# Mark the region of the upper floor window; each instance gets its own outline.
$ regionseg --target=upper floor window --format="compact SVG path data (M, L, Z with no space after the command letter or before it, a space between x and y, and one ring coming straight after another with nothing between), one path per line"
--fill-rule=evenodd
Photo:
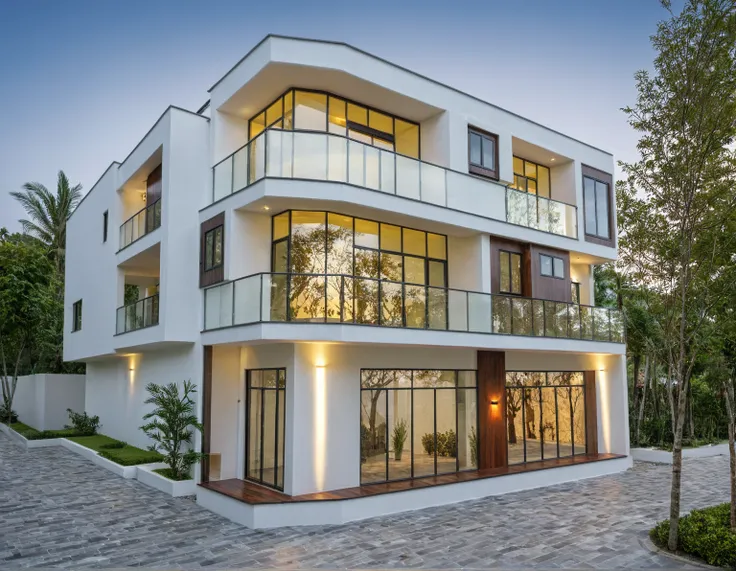
M514 183L509 187L544 197L549 198L551 194L550 171L548 167L515 156L513 157L514 175Z
M103 243L107 241L108 231L108 211L103 212Z
M522 295L522 282L521 255L517 253L499 250L500 272L500 283L499 292L517 295Z
M498 136L469 126L468 133L469 141L469 172L483 176L498 179Z
M223 258L222 254L223 250L223 225L220 225L206 232L204 236L204 244L205 248L204 257L204 270L208 271L223 265Z
M72 322L72 332L78 331L82 329L82 301L81 299L74 303L72 309L73 309Z
M565 264L563 259L558 257L540 254L540 273L544 276L557 278L561 279L565 279Z
M571 300L573 304L580 304L580 283L576 282L571 282Z
M604 239L610 239L610 218L609 213L610 191L610 187L608 183L593 178L588 176L584 176L584 201L585 223L585 234Z
M323 92L293 89L287 92L249 121L249 141L268 128L291 130L320 131L342 136L373 146L419 159L419 125L415 123L346 99Z

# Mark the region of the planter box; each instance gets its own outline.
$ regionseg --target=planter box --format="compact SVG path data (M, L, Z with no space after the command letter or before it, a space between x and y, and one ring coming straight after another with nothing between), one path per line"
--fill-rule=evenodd
M131 479L136 478L137 466L124 466L116 463L101 456L95 451L82 445L67 439L60 439L62 446L84 457L97 465L106 469L126 479Z
M27 449L31 449L48 447L60 445L63 439L57 438L49 439L29 440L22 435L14 431L4 424L0 424L0 431L7 435L14 443Z
M657 463L672 464L672 452L670 451L652 448L632 448L630 452L632 457L636 460ZM683 459L711 457L729 454L728 446L727 442L722 444L710 445L694 448L686 448L682 450Z
M171 480L153 471L154 470L167 467L165 464L149 464L145 465L139 465L136 478L142 483L156 489L164 492L174 497L195 495L197 490L196 482L192 479L188 480L178 481Z

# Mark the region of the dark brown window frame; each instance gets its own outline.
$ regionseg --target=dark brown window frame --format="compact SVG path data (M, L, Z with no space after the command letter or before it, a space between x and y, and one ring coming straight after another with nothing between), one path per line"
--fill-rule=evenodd
M613 175L583 164L581 167L582 174L583 218L583 234L585 241L614 248L616 244L615 227L614 223L615 217L613 197ZM586 209L585 192L585 178L589 178L608 185L608 214L609 238L605 238L587 232L585 216Z
M72 310L72 332L76 332L82 330L82 311L83 307L82 304L83 300L79 298L79 300L73 303Z
M468 124L468 167L469 173L497 180L499 180L499 158L498 135L484 130ZM471 162L471 133L494 142L494 169L489 169L484 165ZM481 149L481 161L483 154Z
M512 268L512 256L517 256L519 259L519 286L520 288L518 292L511 291L511 289L504 291L501 284L501 275L499 271L499 293L509 295L522 296L524 271L523 266L523 257L521 253L503 249L498 249L499 263L499 270L502 266L501 259L501 255L504 253L509 255L509 287L511 288L513 283Z
M222 254L224 246L224 224L221 224L209 230L204 233L204 241L205 249L203 266L204 264L204 271L207 272L218 268L224 265L224 260ZM216 262L216 257L218 237L218 232L219 230L220 254L220 258L219 262ZM211 250L211 253L207 245L208 236L213 235ZM212 263L208 266L208 254L211 254Z
M224 280L224 265L226 257L225 234L225 216L223 211L212 218L201 223L200 228L200 251L199 255L200 273L200 287L204 287L216 284ZM206 254L206 235L217 228L222 226L221 263L207 269L205 268Z
M563 269L563 275L565 272L565 262L564 258L559 257L548 254L541 253L539 254L540 264L540 276L563 280L567 279L565 275L560 276L556 275L555 270L555 260L561 260ZM545 274L542 269L542 258L546 257L552 259L552 274Z

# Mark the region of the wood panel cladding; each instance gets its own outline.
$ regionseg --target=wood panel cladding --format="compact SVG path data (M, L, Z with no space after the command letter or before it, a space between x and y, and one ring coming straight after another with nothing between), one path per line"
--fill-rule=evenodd
M224 280L224 262L226 254L226 250L225 245L226 241L223 237L222 251L222 264L209 270L205 270L205 236L207 232L219 226L223 226L223 236L225 231L225 216L223 212L201 223L200 230L200 257L199 261L200 273L200 288L212 285L220 282Z
M201 461L201 469L200 480L204 483L209 481L209 458L211 439L212 374L213 366L213 346L203 346L203 374L202 397L202 408L201 415L203 427L202 436L202 446L201 450L204 455Z
M483 469L504 467L508 465L508 461L506 437L506 424L505 353L496 351L477 351L477 362L479 441L478 468Z
M598 454L598 435L597 426L598 420L596 395L597 391L596 386L596 371L592 370L584 372L586 419L586 454Z
M147 187L146 194L146 200L147 204L152 204L160 199L162 194L162 165L158 165L148 176L146 186Z
M500 293L500 251L505 251L522 254L522 296L555 301L568 302L572 301L570 271L570 259L569 252L545 247L492 237L491 242L491 293ZM540 254L543 254L564 259L565 275L564 279L541 275Z

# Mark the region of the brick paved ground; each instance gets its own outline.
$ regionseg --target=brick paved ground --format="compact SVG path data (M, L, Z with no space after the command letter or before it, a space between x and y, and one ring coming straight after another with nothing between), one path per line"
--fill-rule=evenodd
M653 521L666 517L669 491L669 468L643 463L623 474L359 522L341 526L251 531L204 510L188 499L174 499L134 481L124 480L60 447L23 451L0 433L0 570L30 567L58 567L83 568L136 566L180 568L375 568L410 567L438 568L538 567L611 568L616 567L651 568L680 566L670 558L650 552L641 543ZM683 510L727 500L728 459L722 457L684 462Z

